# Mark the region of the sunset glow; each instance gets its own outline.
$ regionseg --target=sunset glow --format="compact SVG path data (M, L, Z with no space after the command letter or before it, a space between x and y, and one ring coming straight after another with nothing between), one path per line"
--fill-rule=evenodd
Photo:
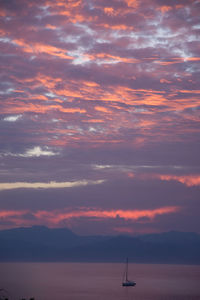
M67 224L70 224L70 220L75 220L81 218L87 219L88 218L98 222L100 221L112 219L116 220L119 219L132 222L140 222L140 220L145 224L153 221L157 216L161 215L177 213L180 211L180 207L174 207L166 207L160 208L153 210L114 210L106 211L94 209L82 208L72 211L74 210L68 211L66 208L62 211L57 210L53 211L40 211L32 212L28 210L16 211L1 211L0 216L1 220L6 220L11 223L15 223L18 225L23 225L27 226L34 225L39 225L42 221L44 225L52 227L53 226L58 226L64 222ZM30 221L26 216L32 216L34 219L34 221Z
M103 1L97 0L56 0L32 1L20 0L18 1L2 1L0 7L1 81L0 98L0 229L22 226L45 225L52 227L68 227L80 234L100 232L108 234L117 233L155 232L173 230L199 231L199 199L200 177L199 155L200 111L200 71L199 39L200 29L199 20L200 2L195 0L178 1L134 0ZM151 229L147 226L151 221Z

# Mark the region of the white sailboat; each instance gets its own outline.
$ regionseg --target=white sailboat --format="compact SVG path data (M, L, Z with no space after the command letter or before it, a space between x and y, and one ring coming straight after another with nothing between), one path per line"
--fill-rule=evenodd
M126 260L126 265L124 274L123 279L122 286L128 287L131 286L135 286L136 284L136 282L134 281L130 281L128 278L128 257Z

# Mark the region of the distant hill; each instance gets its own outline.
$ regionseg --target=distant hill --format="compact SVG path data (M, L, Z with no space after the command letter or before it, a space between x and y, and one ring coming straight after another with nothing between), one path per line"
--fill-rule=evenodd
M200 235L196 233L180 232L173 231L156 234L150 234L135 236L79 236L75 234L67 228L57 228L52 229L42 226L35 226L28 228L18 228L0 231L0 261L52 261L107 262L122 262L128 256L130 261L140 263L168 263L191 264L200 264Z

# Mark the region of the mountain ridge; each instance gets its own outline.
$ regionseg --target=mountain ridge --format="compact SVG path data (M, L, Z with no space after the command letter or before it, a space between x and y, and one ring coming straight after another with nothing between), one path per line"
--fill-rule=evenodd
M35 226L31 227L22 227L10 229L0 230L0 261L46 261L92 262L119 262L124 261L124 258L128 256L130 261L138 263L167 263L190 264L200 264L200 234L193 232L184 232L172 231L160 233L138 235L132 236L128 235L106 236L95 235L93 236L81 236L74 233L67 228L50 228L43 226Z

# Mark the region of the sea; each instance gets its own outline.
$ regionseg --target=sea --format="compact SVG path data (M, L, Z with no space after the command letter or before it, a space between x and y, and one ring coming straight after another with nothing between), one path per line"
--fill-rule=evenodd
M152 264L139 264L129 263L129 279L136 281L136 287L122 287L122 278L124 270L124 264L118 263L0 263L0 289L6 290L0 292L0 300L3 293L10 300L19 300L24 299L29 300L32 296L36 300L196 300L200 300L200 266L186 265Z

